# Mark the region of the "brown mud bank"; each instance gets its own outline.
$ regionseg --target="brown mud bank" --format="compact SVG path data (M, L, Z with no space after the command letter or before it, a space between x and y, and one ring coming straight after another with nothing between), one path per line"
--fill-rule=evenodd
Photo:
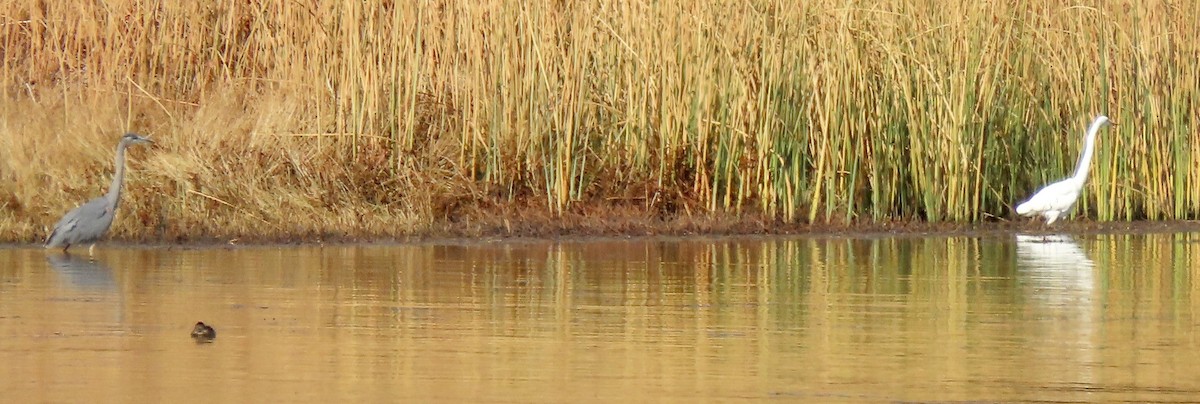
M353 221L318 220L345 213L312 216L299 212L278 212L269 219L260 219L257 226L248 225L237 212L214 210L190 216L175 216L173 210L135 202L120 210L106 242L113 245L132 244L150 246L275 245L282 244L305 245L363 243L390 243L609 239L613 238L779 236L878 238L885 237L1006 237L1015 234L1073 234L1078 235L1200 232L1200 221L1167 220L1097 221L1083 215L1047 226L1040 218L996 217L976 222L929 221L922 218L898 220L823 221L814 223L788 222L753 213L697 212L697 204L683 201L670 206L649 206L621 201L588 201L579 203L561 214L549 214L541 202L533 199L507 201L484 198L426 212L416 218L395 215L366 213L367 207L357 206L352 209ZM40 244L57 218L27 219L0 223L0 243ZM6 227L25 229L24 234L4 233Z
M313 238L258 238L242 239L237 242L253 244L286 243L428 242L481 240L496 241L524 239L577 240L617 238L671 237L795 236L869 238L894 237L985 237L1015 234L1063 234L1086 235L1174 233L1200 232L1200 221L1159 221L1099 222L1087 220L1056 223L1053 227L1036 222L1001 221L978 223L934 223L918 221L902 222L827 224L786 224L755 220L719 219L700 220L685 218L677 219L635 222L631 220L605 220L571 225L558 222L507 222L500 220L490 223L477 223L467 228L446 226L400 238L392 237L375 238L338 235L324 235ZM200 242L215 242L220 240L196 240Z
M517 214L505 216L495 215L438 223L426 229L403 235L352 234L335 232L302 234L213 236L156 238L152 237L111 237L107 243L117 245L134 244L167 247L286 245L428 243L488 242L542 240L576 241L641 238L788 236L870 238L903 237L1005 237L1014 234L1063 234L1082 235L1178 233L1200 232L1200 221L1150 221L1100 222L1084 219L1059 222L1051 226L1032 220L999 220L977 223L926 222L917 220L870 223L825 223L813 224L783 223L758 218L725 216L698 218L692 217L654 218L631 216L593 216L581 214L569 214L556 217Z
M1061 221L1046 226L1042 220L1006 219L970 223L930 222L918 219L871 222L821 223L788 223L752 215L712 215L700 217L680 216L665 218L646 216L570 214L554 218L537 215L512 214L481 216L467 223L442 223L426 231L403 238L409 240L424 240L478 238L528 238L561 239L620 237L687 236L742 236L757 235L778 236L799 235L821 237L970 236L985 236L1017 233L1028 234L1076 234L1080 235L1200 232L1200 221L1096 221L1088 219ZM332 237L331 241L361 241L370 239Z

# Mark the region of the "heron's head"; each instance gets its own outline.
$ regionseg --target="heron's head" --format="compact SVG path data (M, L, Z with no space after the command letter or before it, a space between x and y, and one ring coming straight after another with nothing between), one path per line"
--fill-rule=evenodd
M129 132L131 133L127 133L122 137L121 142L130 145L149 143L151 144L154 142L148 138L135 133Z
M1111 125L1115 126L1117 124L1104 115L1098 115L1095 119L1094 124L1098 127L1105 125Z

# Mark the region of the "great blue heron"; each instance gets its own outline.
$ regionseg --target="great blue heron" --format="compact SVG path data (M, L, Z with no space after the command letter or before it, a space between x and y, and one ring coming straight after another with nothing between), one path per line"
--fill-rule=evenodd
M1016 212L1023 216L1030 216L1041 215L1047 220L1047 224L1051 224L1073 207L1087 179L1095 144L1095 138L1101 127L1112 122L1105 116L1100 114L1091 124L1086 134L1083 151L1073 176L1046 186L1033 195L1030 199L1016 207Z
M45 243L46 248L59 247L66 253L70 246L83 243L93 243L89 249L89 255L94 247L94 243L106 234L110 228L113 221L115 212L119 204L124 174L125 151L131 145L154 142L142 136L134 133L126 133L121 139L116 149L116 171L108 192L103 196L91 200L70 211L59 220Z

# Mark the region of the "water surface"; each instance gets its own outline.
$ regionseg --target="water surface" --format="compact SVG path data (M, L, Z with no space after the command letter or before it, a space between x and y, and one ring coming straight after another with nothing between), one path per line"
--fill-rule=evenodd
M0 392L21 402L384 402L407 401L506 402L730 401L837 402L954 401L1125 401L1186 402L1200 400L1200 360L1195 333L1200 297L1194 275L1200 268L1199 237L1188 234L1069 236L1009 236L980 237L659 239L316 247L174 248L97 247L95 259L30 248L0 248ZM196 320L214 325L219 333L214 343L196 344L187 335Z

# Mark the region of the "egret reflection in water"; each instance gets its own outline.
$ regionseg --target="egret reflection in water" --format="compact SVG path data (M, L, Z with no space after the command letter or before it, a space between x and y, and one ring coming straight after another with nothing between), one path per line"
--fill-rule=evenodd
M1018 235L1016 237L1017 262L1018 272L1023 275L1023 279L1036 289L1035 298L1058 304L1069 304L1083 300L1088 301L1092 298L1095 282L1093 262L1070 235Z
M104 290L115 290L116 285L110 268L101 261L82 257L78 257L67 254L50 254L47 258L50 266L66 286L77 289Z
M1093 278L1092 274L1093 262L1073 238L1067 235L1023 235L1016 235L1017 246L1018 268L1031 274L1038 278L1061 284L1072 283L1078 288L1091 289Z
M1054 360L1076 364L1072 366L1074 381L1084 384L1094 383L1096 377L1092 367L1096 362L1098 318L1095 265L1072 236L1064 235L1018 235L1016 237L1017 273L1022 285L1021 290L1033 305L1031 314L1039 326L1062 336L1071 336L1058 341L1048 341L1032 350L1031 355L1043 356L1045 360ZM1075 348L1072 356L1063 357L1055 344L1068 344Z

